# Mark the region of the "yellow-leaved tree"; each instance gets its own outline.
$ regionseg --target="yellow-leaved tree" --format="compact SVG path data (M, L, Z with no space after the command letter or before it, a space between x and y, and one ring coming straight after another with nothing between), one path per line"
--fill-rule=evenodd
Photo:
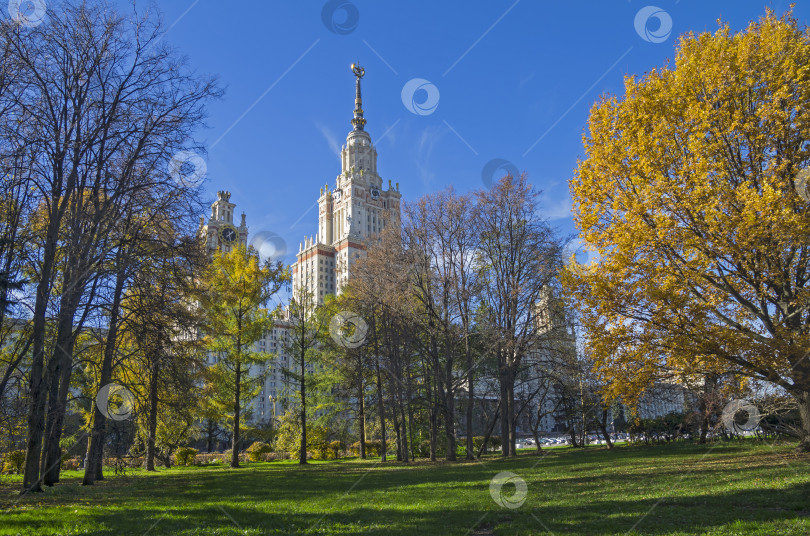
M272 356L254 349L254 344L273 327L275 315L268 307L269 301L289 279L289 271L280 263L261 262L256 251L238 246L229 252L216 252L203 278L200 304L207 323L205 330L206 347L214 361L206 370L206 382L214 387L206 391L213 397L206 401L232 423L232 436L231 467L238 467L242 419L252 400L260 389L262 367Z
M627 77L623 97L605 97L592 108L584 141L586 152L571 183L575 218L583 239L601 255L598 265L573 267L562 279L581 304L582 320L596 366L610 395L632 401L664 371L686 376L724 372L768 382L786 391L798 405L801 423L796 431L802 450L810 450L810 206L804 170L810 162L810 33L788 13L780 17L770 11L737 34L722 24L716 33L686 34L679 39L675 61L640 78Z

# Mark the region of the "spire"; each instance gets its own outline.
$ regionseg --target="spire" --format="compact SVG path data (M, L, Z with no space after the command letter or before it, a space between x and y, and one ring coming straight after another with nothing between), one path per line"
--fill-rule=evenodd
M354 130L362 131L366 122L363 115L361 92L361 78L365 75L365 70L357 64L352 64L351 68L356 78L356 93L354 115L350 123L354 126Z

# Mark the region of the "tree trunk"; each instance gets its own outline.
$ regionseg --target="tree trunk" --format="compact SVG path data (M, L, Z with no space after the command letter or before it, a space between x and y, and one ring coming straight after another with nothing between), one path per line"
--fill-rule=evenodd
M699 443L705 445L710 426L710 420L715 393L715 389L718 381L717 375L713 374L706 374L704 377L704 389L699 401L699 408L701 415L701 426Z
M104 458L103 456L104 452L103 451L103 445L99 452L94 462L92 462L93 466L95 467L94 471L96 476L95 481L104 480L103 471Z
M465 419L466 436L466 449L467 453L466 457L469 461L475 459L473 441L473 417L474 395L474 389L473 382L471 357L469 355L467 365L470 372L468 378L468 396Z
M607 429L607 421L608 411L606 408L602 408L602 414L601 418L597 423L604 438L605 438L608 448L611 449L613 448L613 443L609 433Z
M436 462L437 458L437 446L438 426L437 403L434 392L430 392L431 405L429 409L430 439L430 461Z
M306 349L303 342L305 339L305 334L302 334L302 345L300 359L300 390L301 412L301 438L299 454L299 464L307 464L307 441L306 418L306 397L305 376L306 372L305 367L305 353Z
M500 394L501 400L500 405L501 409L500 416L501 442L502 456L507 457L511 455L509 437L510 433L509 412L508 378L504 367L502 364L500 374Z
M514 376L510 370L508 389L509 404L508 406L509 416L508 420L509 426L509 444L510 456L516 456L516 420L517 416L515 410L514 381Z
M499 418L501 412L502 402L499 403L495 410L495 414L493 418L492 422L486 431L483 438L483 442L476 457L480 457L484 453L488 453L487 446L489 441L492 433Z
M153 361L150 370L148 399L149 409L147 424L146 467L146 471L156 471L154 461L156 453L156 433L158 405L158 372L157 355L153 355Z
M540 453L542 452L542 446L539 435L539 424L538 422L538 426L532 428L532 434L535 441L536 447L537 452Z
M44 436L43 454L41 461L41 474L42 482L48 486L53 486L59 479L59 473L61 462L61 448L60 443L66 403L69 390L70 373L72 368L72 356L74 339L72 322L74 310L71 306L72 299L63 294L55 348L49 362L50 384L48 388L48 406ZM61 400L64 395L64 404Z
M241 382L241 362L237 361L235 373L235 395L233 411L234 411L234 419L232 437L232 447L230 467L235 468L239 468L239 453L240 431L240 416Z
M206 448L208 453L211 453L214 449L214 435L215 431L213 419L208 419L206 425Z
M447 446L446 459L449 461L456 461L456 441L454 413L455 409L455 402L451 392L449 395L445 394L445 401L443 405L444 409L445 423L445 431L447 442Z
M402 459L402 450L401 433L399 419L399 415L397 411L393 411L392 414L393 425L394 425L396 440L395 438L396 450L396 460L401 463Z
M88 269L76 255L71 255L63 275L67 283L60 300L56 346L52 357L57 360L49 391L48 409L44 439L44 449L41 474L43 483L48 486L52 486L59 481L62 455L61 441L73 366L73 356L77 332L81 329L84 322L82 317L74 327L74 319L86 286L87 279L84 274ZM90 296L95 294L94 289Z
M415 459L416 450L414 444L414 408L412 402L412 378L410 364L409 360L406 365L406 394L407 406L408 428L408 438L411 450L411 460Z
M365 411L364 392L362 378L360 380L358 396L359 406L359 432L360 454L360 459L366 459L366 450L365 427Z
M701 425L699 441L700 444L704 444L707 442L707 438L709 427L709 416L704 411L701 418Z
M409 459L409 450L408 431L406 417L405 413L404 404L400 404L400 413L402 425L402 432L403 454L403 461L408 463Z
M810 391L805 391L794 395L797 400L801 422L800 441L796 449L799 452L810 452Z
M120 252L116 259L117 266L116 281L110 313L109 327L105 344L100 377L100 388L110 383L112 379L112 367L117 341L117 336L119 325L120 304L127 273L122 265L123 258ZM91 485L97 480L103 480L103 448L105 437L106 418L94 400L92 406L92 426L87 449L87 461L82 485Z
M430 461L436 462L437 458L437 438L438 434L437 413L434 407L430 409L430 416L429 414L430 422Z
M27 435L25 464L22 488L21 493L41 492L39 468L44 426L45 409L49 378L44 375L44 356L46 321L46 315L53 274L53 267L61 213L57 216L52 209L43 251L41 273L37 286L33 317L32 350L28 396L29 396L29 406L27 422ZM72 191L72 183L66 192Z
M61 364L56 404L49 409L48 423L46 423L46 435L45 468L43 472L43 483L48 486L52 486L60 480L62 450L61 441L69 392L73 361L72 356L76 338L71 334L70 341L64 351L65 353L64 360Z
M378 401L378 407L381 432L381 462L386 462L387 458L386 454L387 452L386 423L383 389L381 378L379 356L375 354L376 377ZM375 341L375 351L377 346Z

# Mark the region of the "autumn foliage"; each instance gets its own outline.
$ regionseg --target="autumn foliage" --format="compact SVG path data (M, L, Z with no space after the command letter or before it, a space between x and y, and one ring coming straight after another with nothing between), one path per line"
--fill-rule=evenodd
M584 139L585 154L572 181L575 219L584 240L601 254L598 266L576 266L567 273L564 281L581 302L584 323L594 361L610 395L632 401L656 379L729 372L743 378L755 378L777 386L793 396L802 417L801 446L810 450L810 287L810 199L800 173L810 162L810 34L788 13L780 17L770 12L735 35L724 24L713 34L686 34L679 40L674 64L653 70L642 78L627 77L624 96L605 97L593 107Z

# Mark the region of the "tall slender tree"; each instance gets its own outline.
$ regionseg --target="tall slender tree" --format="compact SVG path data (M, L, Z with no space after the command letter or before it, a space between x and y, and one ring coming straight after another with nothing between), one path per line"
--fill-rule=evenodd
M291 300L284 319L287 329L284 344L284 351L292 357L290 367L285 370L285 374L296 382L298 387L300 435L299 464L307 464L307 459L308 385L311 385L310 373L318 360L317 356L319 343L329 333L330 315L318 313L318 303L309 280L304 279Z
M271 355L253 350L255 343L273 327L275 312L267 308L267 304L289 279L288 270L279 263L272 265L269 261L262 264L256 251L239 246L226 253L215 252L211 263L203 278L199 313L206 319L207 325L205 329L207 348L213 362L207 369L207 379L217 387L214 391L223 411L232 422L231 467L239 467L239 454L242 420L250 400L254 397L259 386L261 366L267 363Z
M543 291L551 286L560 269L561 241L553 230L542 217L537 200L539 192L529 183L525 174L518 177L508 175L500 180L490 189L478 193L480 232L479 261L484 268L483 277L484 328L491 345L489 349L497 357L501 404L501 429L503 456L515 455L517 409L514 390L517 374L525 357L538 347L539 324L537 320L538 306Z

